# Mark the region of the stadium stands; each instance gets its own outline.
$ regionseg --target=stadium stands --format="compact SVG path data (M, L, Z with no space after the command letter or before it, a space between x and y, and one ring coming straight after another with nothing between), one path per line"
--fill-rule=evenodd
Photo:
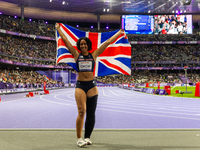
M1 63L2 70L0 70L0 82L5 83L12 83L16 87L23 86L27 86L27 84L32 84L33 87L36 83L38 84L44 82L44 78L34 71L36 70L28 71L26 73L26 66L24 71L14 70L16 69L10 70L2 66L9 61L13 62L11 63L17 62L25 64L43 65L48 67L48 65L55 66L56 52L56 46L54 38L55 36L54 24L44 24L36 22L22 21L18 19L11 17L0 15L0 29L27 34L37 35L42 36L52 37L52 39L47 40L35 38L31 38L7 34L0 32L0 57L2 64ZM190 67L200 67L199 64L200 52L198 44L192 44L188 43L186 44L132 44L132 76L127 76L121 75L115 76L111 76L96 78L100 81L109 84L115 84L128 83L132 84L139 83L143 83L147 82L154 83L158 81L162 82L173 83L183 83L182 79L180 78L180 74L184 74L181 70L173 71L173 68L178 67L183 67L186 65ZM200 40L200 37L196 34L191 35L128 35L129 41L196 41ZM188 79L193 83L198 82L200 78L198 70L190 69L188 75ZM151 67L157 67L157 70L142 69L139 71L136 69L141 68L149 68ZM49 82L51 84L58 84L57 81L51 79ZM85 28L82 30L95 31L97 29ZM163 70L159 67L168 67L168 71ZM37 80L32 78L32 74L39 77ZM62 67L67 67L67 64L58 64Z
M4 69L5 70L0 69L0 89L4 89L21 88L38 88L43 86L45 80L46 84L47 82L47 87L64 87L64 84L58 81L54 80L50 78L47 79L45 75L42 75L33 70L29 71L20 70Z

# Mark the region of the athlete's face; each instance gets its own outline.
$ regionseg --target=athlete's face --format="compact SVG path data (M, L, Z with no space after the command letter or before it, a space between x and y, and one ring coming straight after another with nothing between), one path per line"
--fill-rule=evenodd
M88 51L88 46L85 40L84 39L80 41L80 48L82 52L87 51Z

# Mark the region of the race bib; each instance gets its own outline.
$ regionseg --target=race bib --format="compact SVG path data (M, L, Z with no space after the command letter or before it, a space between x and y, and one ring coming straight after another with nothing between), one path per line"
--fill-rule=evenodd
M84 62L79 62L79 70L82 71L92 71L92 62L90 61L82 61Z

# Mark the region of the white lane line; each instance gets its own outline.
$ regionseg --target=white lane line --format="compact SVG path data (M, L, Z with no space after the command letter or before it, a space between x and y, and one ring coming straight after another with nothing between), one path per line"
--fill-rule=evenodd
M116 106L126 107L129 108L127 107L136 108L151 109L164 109L169 111L173 111L177 112L175 111L182 112L180 111L184 112L199 113L200 111L200 110L196 111L189 109L182 108L180 109L171 109L171 107L167 107L163 108L165 106L159 107L162 105L152 106L151 106L147 104L146 105L137 103L138 104L133 103L120 101L121 102L117 101L113 101L99 100L98 103L99 104L111 105Z
M119 90L115 90L119 93L123 93L122 94L130 96L130 94L126 94L126 93Z
M134 112L122 111L116 110L106 109L98 108L98 110L111 111L111 112L126 113L135 114L148 116L161 117L174 118L179 119L194 120L200 120L200 118L194 118L182 117L170 116L164 115L152 114L142 113Z
M131 101L121 101L123 100L117 101L118 100L114 98L116 97L112 97L112 99L108 99L106 102L105 99L107 99L107 96L106 98L102 96L103 97L101 98L105 100L101 100L99 98L98 103L103 104L111 104L115 106L119 106L120 105L122 107L130 107L131 105L131 108L137 108L152 109L158 110L161 109L159 110L163 109L168 110L174 112L187 112L199 114L199 111L191 111L191 109L188 110L190 111L186 110L184 109L186 108L181 108L177 110L171 109L171 107L169 108L165 107L167 108L163 108L163 106L160 108L161 105L152 106L147 104L133 103L133 101L129 102ZM69 95L73 95L75 93L70 93L68 96L69 98L74 100L75 99L73 96L73 98ZM63 101L68 101L70 100L66 100L56 97L59 99ZM115 99L115 101L111 100L114 99ZM102 90L103 91L104 91L103 87ZM63 92L62 95L64 95ZM143 106L143 107L140 106L144 105ZM69 92L71 92L70 90ZM118 96L117 98L119 98ZM71 100L70 102L72 102ZM147 107L144 107L145 106Z
M104 90L102 86L102 91L104 96L106 96Z
M196 118L181 117L171 116L164 115L150 114L142 113L127 111L122 111L118 109L116 110L109 109L105 109L103 108L103 109L98 107L98 110L105 110L119 112L130 113L144 115L154 116L165 117L177 118L186 119L196 120L200 120L200 119ZM127 107L123 109L139 110L150 112L156 112L172 114L187 115L194 116L199 114L194 114L178 113L169 112L155 111L156 110L152 111L143 109L137 109L127 108ZM56 102L44 99L43 97L45 96L43 95L39 97L44 101L47 101L48 102L62 105L75 106L77 105L75 104L64 103ZM121 108L123 107L109 106L106 105L102 107L116 108Z
M74 99L75 97L75 93L71 93L73 94L68 94L67 97L71 98L69 99ZM73 95L73 97L69 96L72 95Z
M108 90L116 96L120 96L116 94L108 88L105 88Z
M133 95L130 94L130 96L126 96L125 98L123 95L119 96L116 98L112 96L107 96L106 98L99 94L100 95L99 98L102 96L104 100L109 98L114 99L118 99L122 97L124 98L121 99L126 100L123 102L137 102L142 103L142 102L147 104L148 105L154 106L151 104L155 104L155 106L159 105L163 105L164 104L163 101L162 101L159 99L155 99L155 96L154 98L153 96L154 100L149 99L148 101L147 99L145 100L140 97ZM184 107L182 108L195 109L200 109L200 107L199 107L200 105L195 105L191 105L191 102L188 106L188 104L180 104L183 103L179 101L178 104L179 108ZM167 100L169 99L166 99L168 97L159 97L161 98L166 101L164 101L164 102L168 103L164 105L169 107L170 107L170 108L174 106L174 103L170 104ZM161 102L159 103L151 103L154 101ZM170 99L171 101L172 99L172 98Z
M44 101L46 101L52 103L63 105L73 106L77 106L75 105L66 103L62 103L53 101L47 100L43 98L45 96L41 95L43 96L40 96L40 99Z
M57 97L60 95L55 95L54 98L58 100L69 102L75 102L68 99L64 99ZM71 99L71 98L70 97L70 99Z
M98 108L101 107L99 108L103 107L102 108L108 107L106 108L113 108L117 110L121 109L132 110L133 113L133 111L137 111L152 112L161 113L170 114L181 115L185 115L198 116L198 114L188 113L183 112L183 113L178 112L166 111L161 111L163 110L162 108L159 112L159 110L154 110L142 109L138 109L129 107L115 106L101 105L102 104L99 105L98 103Z
M3 104L14 102L19 101L31 99L35 98L34 97L31 97L27 98L19 99L7 101L2 101L1 100L0 105Z

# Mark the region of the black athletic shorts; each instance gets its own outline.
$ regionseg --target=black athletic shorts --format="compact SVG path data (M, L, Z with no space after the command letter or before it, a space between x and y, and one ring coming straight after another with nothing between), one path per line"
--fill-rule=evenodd
M95 80L89 81L79 81L77 80L75 88L79 88L85 91L86 95L89 90L97 85Z

